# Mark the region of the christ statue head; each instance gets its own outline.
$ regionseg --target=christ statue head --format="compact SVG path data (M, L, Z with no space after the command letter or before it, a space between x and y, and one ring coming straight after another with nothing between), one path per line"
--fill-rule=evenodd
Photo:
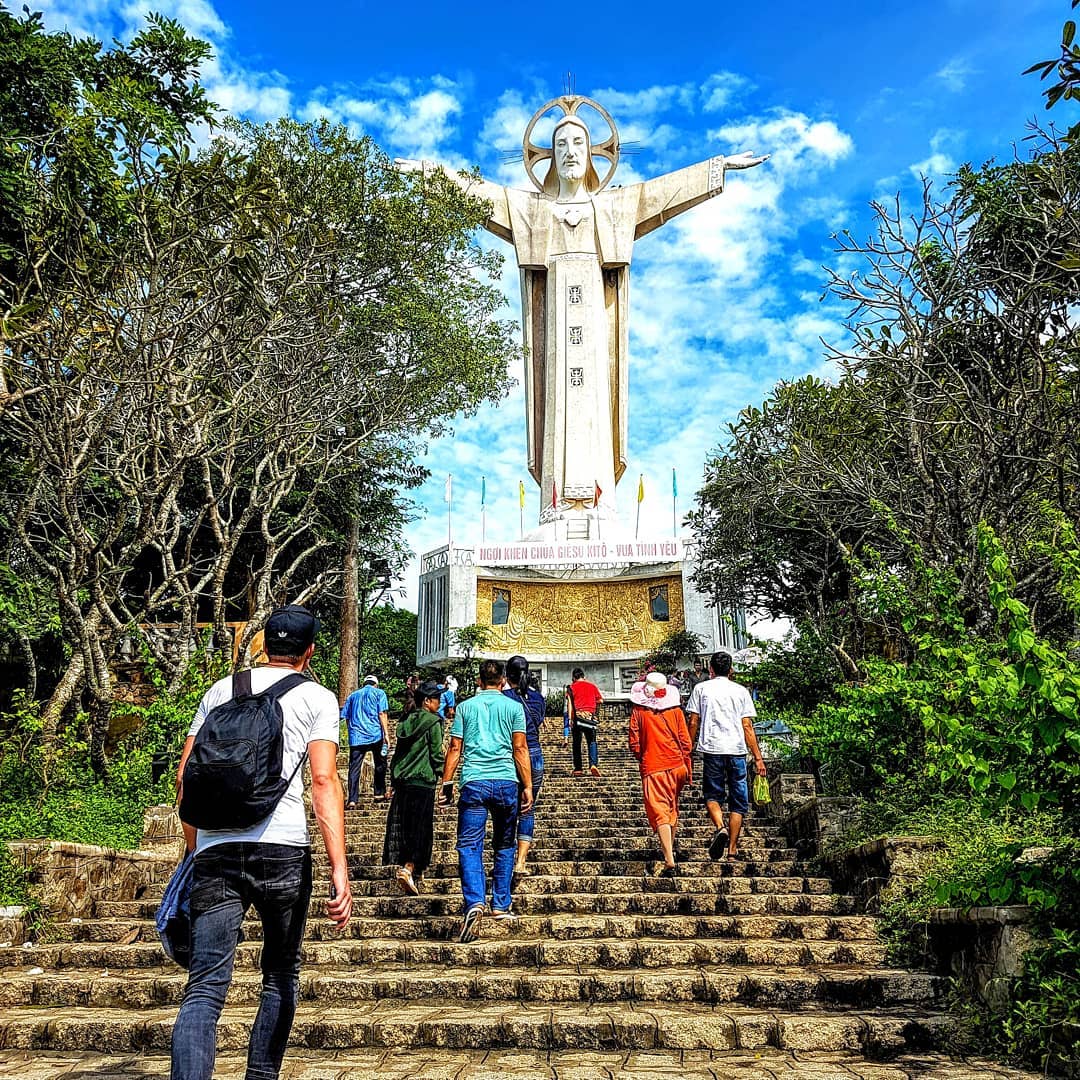
M593 163L590 134L584 122L575 115L569 114L556 124L552 137L552 162L544 181L544 193L557 198L567 196L582 188L590 194L600 189L600 180Z

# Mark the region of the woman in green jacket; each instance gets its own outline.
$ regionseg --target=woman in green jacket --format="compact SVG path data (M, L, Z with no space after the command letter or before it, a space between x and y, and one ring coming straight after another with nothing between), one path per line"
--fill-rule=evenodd
M438 713L441 691L435 682L429 681L422 684L414 693L415 708L397 727L395 752L389 769L393 795L387 818L383 857L383 866L397 866L396 881L403 892L418 896L417 880L429 866L433 847L433 825L436 789L443 767L443 722Z

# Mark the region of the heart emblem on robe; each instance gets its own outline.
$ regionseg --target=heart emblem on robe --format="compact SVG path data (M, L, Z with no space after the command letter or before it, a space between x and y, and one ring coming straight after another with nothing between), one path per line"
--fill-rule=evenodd
M565 210L562 216L566 225L571 228L575 228L583 219L585 215L581 209L574 207Z

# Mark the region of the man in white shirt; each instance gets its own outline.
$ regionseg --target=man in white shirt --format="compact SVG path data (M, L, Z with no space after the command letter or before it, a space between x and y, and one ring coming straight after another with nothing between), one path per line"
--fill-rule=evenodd
M262 994L251 1032L246 1076L251 1080L277 1080L298 1001L300 956L312 886L311 848L303 797L302 763L306 754L312 778L311 801L329 860L332 885L325 911L340 929L350 920L352 901L345 852L343 796L336 765L339 725L336 695L309 679L283 692L278 700L282 717L282 780L289 778L288 787L269 815L247 828L230 830L183 827L189 848L196 852L191 898L191 964L187 986L172 1036L172 1080L211 1080L214 1068L217 1023L229 988L242 921L249 907L254 907L263 922ZM274 610L265 624L267 664L250 671L250 692L258 696L280 681L308 669L320 623L311 612L297 604ZM198 733L212 710L234 698L233 676L217 681L202 698L186 739L177 776L178 793L182 798L184 772Z
M691 737L703 755L702 791L715 831L708 850L711 859L735 857L743 819L749 808L746 757L748 746L753 755L758 775L764 776L766 771L753 727L756 709L748 690L729 678L732 667L732 656L725 652L716 652L710 659L711 679L699 683L694 687L686 707ZM722 809L725 798L728 803L729 825L725 830Z

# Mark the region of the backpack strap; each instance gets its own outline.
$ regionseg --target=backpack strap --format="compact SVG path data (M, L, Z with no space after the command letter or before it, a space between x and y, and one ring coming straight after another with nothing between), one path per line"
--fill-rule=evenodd
M293 672L270 686L258 696L267 698L273 701L277 701L292 689L304 683L311 681L306 675L298 672ZM308 752L306 746L296 766L288 778L286 789L290 786L293 780L304 764L308 756ZM247 676L247 682L250 694L251 669L247 669L234 677L234 684L239 675Z
M233 676L232 689L232 695L234 699L238 699L252 696L252 689L251 668L236 671Z

